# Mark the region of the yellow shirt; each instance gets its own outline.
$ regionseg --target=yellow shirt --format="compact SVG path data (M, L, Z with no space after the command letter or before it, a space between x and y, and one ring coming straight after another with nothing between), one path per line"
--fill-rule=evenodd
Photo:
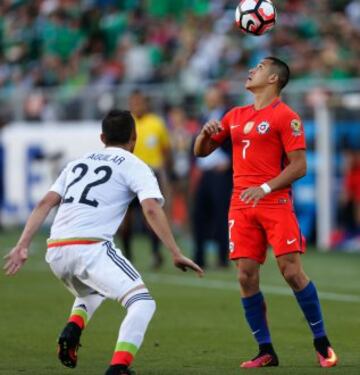
M155 169L163 167L165 162L164 153L164 149L168 148L170 142L168 133L164 123L160 117L149 112L140 118L134 116L135 120L137 135L137 139L134 151L134 154L137 156L151 167Z

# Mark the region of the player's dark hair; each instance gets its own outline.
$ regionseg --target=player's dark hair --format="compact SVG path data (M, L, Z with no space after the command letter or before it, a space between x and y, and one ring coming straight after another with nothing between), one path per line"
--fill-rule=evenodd
M285 62L280 59L276 57L270 56L269 56L265 58L265 60L269 60L271 61L275 71L279 78L279 89L282 90L287 84L290 78L290 71L289 67Z
M124 110L113 109L106 115L102 122L102 133L104 134L107 145L120 144L125 144L129 142L135 127L135 123L134 119L131 114L130 111Z

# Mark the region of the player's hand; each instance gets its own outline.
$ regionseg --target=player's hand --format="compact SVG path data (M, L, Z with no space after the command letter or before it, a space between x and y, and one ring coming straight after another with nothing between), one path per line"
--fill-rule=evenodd
M187 269L191 269L197 273L200 278L204 275L204 271L194 262L190 259L181 254L173 257L174 266L180 269L184 272L188 271L187 270Z
M16 274L20 269L26 261L28 258L28 248L19 246L15 246L4 258L6 262L3 268L4 268L5 274L9 276Z
M266 194L263 189L259 186L257 187L252 187L248 188L245 190L240 194L240 198L243 202L247 204L251 204L252 202L252 207L254 207L258 204L259 200L263 198Z
M201 134L207 137L211 137L211 136L220 132L223 130L223 127L220 121L214 120L210 120L204 125L201 131Z

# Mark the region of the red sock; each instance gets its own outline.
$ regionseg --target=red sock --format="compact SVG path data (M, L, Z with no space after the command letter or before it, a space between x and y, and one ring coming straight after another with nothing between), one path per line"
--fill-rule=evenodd
M85 321L83 317L79 315L74 314L73 316L72 314L68 320L68 322L70 322L74 323L79 326L82 331L85 327Z

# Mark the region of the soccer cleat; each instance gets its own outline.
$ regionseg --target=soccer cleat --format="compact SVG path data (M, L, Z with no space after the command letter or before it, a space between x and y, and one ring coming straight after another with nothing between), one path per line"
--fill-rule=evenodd
M314 345L316 352L317 358L320 364L320 366L326 368L336 366L338 360L337 356L332 348L327 336L321 336L323 337L315 338L314 341Z
M111 365L107 370L105 374L106 375L136 375L135 371L131 370L131 369L124 365Z
M254 368L269 367L278 366L279 364L278 358L276 354L274 353L262 353L260 352L256 357L251 360L241 363L240 367L243 368Z
M81 331L80 327L74 323L70 322L65 327L60 336L58 340L58 357L62 364L67 367L71 368L75 368L77 364L77 352L80 345L79 340L80 342Z
M337 366L336 365L338 361L338 358L336 354L333 349L329 346L327 349L327 357L325 357L322 355L317 351L316 352L317 358L321 367L326 368Z

